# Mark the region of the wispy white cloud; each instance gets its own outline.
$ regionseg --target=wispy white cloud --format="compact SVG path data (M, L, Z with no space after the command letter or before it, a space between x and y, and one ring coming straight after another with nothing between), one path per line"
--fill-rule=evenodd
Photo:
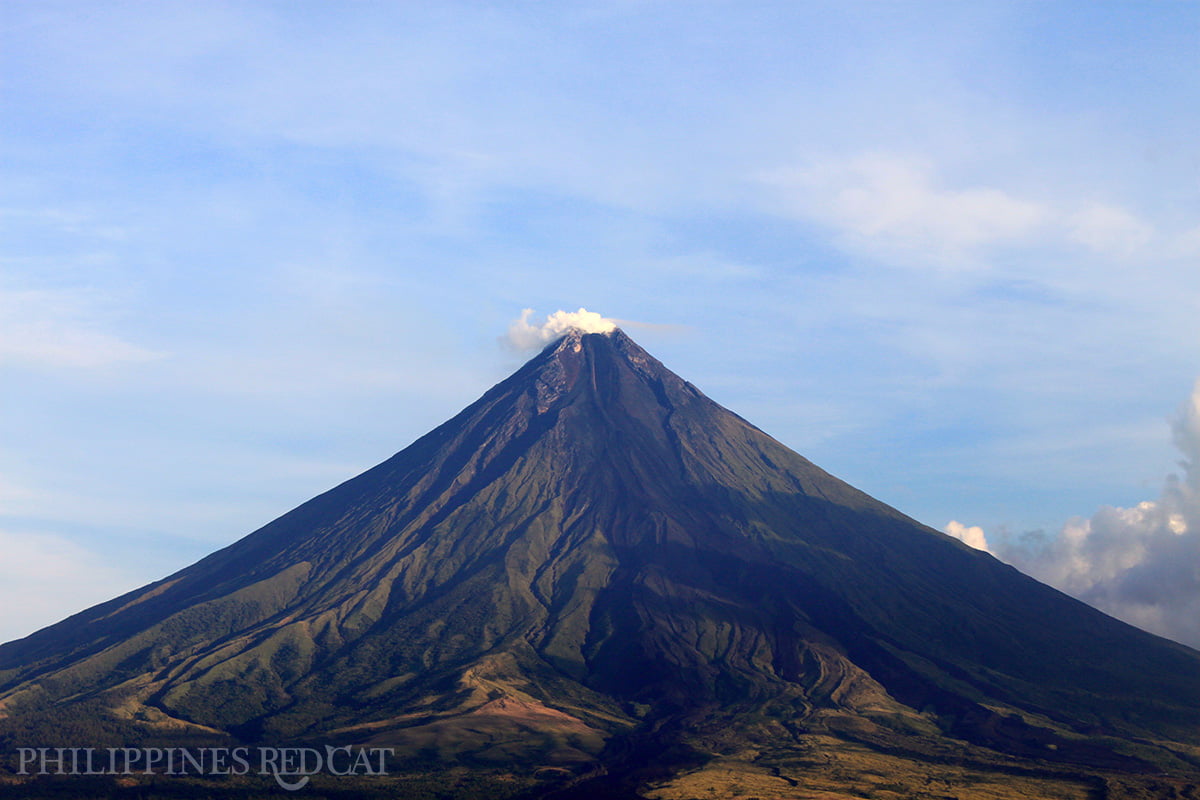
M1004 173L992 172L981 180L951 180L949 163L930 156L875 151L814 161L801 166L783 166L759 173L756 180L768 189L775 211L796 219L818 223L833 233L842 250L869 255L881 265L951 268L1066 287L1077 294L1110 294L1128 299L1130 287L1121 279L1129 262L1146 263L1174 278L1200 253L1200 229L1179 230L1159 223L1131 204L1096 201L1086 189L1059 189L1046 182L1007 187Z
M893 154L873 153L846 159L834 159L799 169L784 169L763 176L763 180L777 190L783 209L825 223L860 245L894 248L923 256L956 261L970 257L978 248L1008 244L1029 239L1051 216L1050 210L1036 201L1023 198L997 187L982 185L955 187L943 184L931 164Z
M123 363L148 361L160 358L163 354L130 342L104 328L96 313L94 300L86 292L0 289L0 363L49 368L101 368Z
M0 642L20 638L74 613L135 588L140 581L110 562L101 554L83 547L68 538L52 534L0 528L0 607L5 611L0 617Z
M1109 205L1092 205L1070 216L1068 222L1070 239L1096 253L1119 257L1127 257L1144 251L1155 239L1155 232L1151 226L1127 210Z
M1170 244L1170 255L1176 258L1186 259L1193 262L1200 257L1200 225L1188 229L1179 234Z
M10 230L19 226L39 227L52 232L56 236L78 237L94 240L123 241L131 237L131 231L118 225L96 219L94 215L83 213L79 211L54 208L22 208L6 207L0 209L0 223Z
M17 513L31 501L35 501L38 497L37 492L15 481L7 475L0 473L0 515Z

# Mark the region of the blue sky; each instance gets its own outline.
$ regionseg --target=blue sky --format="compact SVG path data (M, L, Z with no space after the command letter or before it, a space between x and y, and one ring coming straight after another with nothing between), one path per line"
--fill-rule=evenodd
M1164 506L1167 474L1181 471L1178 414L1200 372L1200 5L1195 3L589 2L567 3L49 2L5 4L0 25L0 640L13 637L183 566L397 451L505 377L523 359L497 344L521 310L591 309L624 321L633 338L702 390L827 469L929 525L979 526L992 543L1042 530L1044 541L1106 507Z

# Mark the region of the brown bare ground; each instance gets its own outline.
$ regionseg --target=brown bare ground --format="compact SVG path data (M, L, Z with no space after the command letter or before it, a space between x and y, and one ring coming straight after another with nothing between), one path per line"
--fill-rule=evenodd
M721 758L696 770L647 788L644 795L651 800L755 800L840 800L847 798L878 800L1054 800L1095 800L1102 781L1049 773L1044 777L1013 774L1002 769L990 770L985 766L928 763L880 753L866 747L829 737L812 737L809 758L780 765L771 765L768 759Z

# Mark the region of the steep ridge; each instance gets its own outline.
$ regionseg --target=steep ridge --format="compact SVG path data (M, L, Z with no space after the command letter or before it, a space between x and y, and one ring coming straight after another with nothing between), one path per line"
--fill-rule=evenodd
M884 751L940 759L965 742L1001 757L1132 772L1195 767L1200 756L1200 654L1113 620L898 512L828 474L706 397L618 331L608 334L569 333L452 419L393 457L176 574L0 648L0 729L53 738L37 721L59 719L64 710L103 717L116 737L224 736L249 742L329 740L386 743L433 763L604 765L612 773L642 770L649 755L669 761L828 734Z

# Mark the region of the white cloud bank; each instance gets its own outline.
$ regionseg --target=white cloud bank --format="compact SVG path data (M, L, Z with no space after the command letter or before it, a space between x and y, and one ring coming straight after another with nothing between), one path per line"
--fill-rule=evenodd
M539 325L530 324L530 319L534 311L528 308L523 310L519 318L510 326L506 339L507 343L514 348L521 351L539 348L557 339L573 329L577 329L587 333L609 333L616 329L616 322L581 307L577 312L571 312L560 310L549 315L545 322Z
M1038 532L1015 537L1000 532L989 545L981 529L950 522L945 532L982 549L986 549L1030 575L1134 625L1200 649L1200 379L1173 425L1174 442L1184 455L1182 476L1169 476L1159 498L1128 508L1104 506L1088 518L1075 518L1067 522L1055 539Z

